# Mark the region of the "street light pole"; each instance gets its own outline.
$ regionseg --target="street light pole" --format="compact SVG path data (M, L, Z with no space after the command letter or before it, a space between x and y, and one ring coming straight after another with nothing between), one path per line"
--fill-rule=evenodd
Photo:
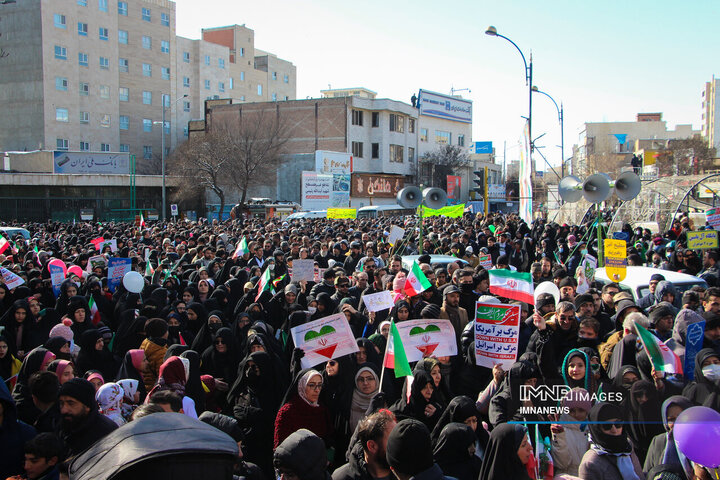
M548 93L539 90L537 86L533 86L532 89L533 92L542 94L549 98L553 103L556 108L558 115L561 131L561 146L560 144L561 152L561 178L565 176L564 153L564 112L562 102L559 107L557 103Z
M174 104L170 104L170 96L168 93L167 97L168 101L166 107L165 102L166 95L161 93L162 111L162 119L161 142L161 165L162 187L162 216L161 214L162 221L166 221L166 179L165 142L166 110L177 104L181 100L188 97L188 93L177 99Z
M532 100L533 84L532 80L533 76L532 55L530 55L530 61L528 65L525 56L517 44L510 39L498 33L496 28L493 26L489 26L485 33L490 36L493 36L505 39L515 47L520 54L524 63L525 69L526 83L528 86L529 91L528 114L528 138L530 150L529 155L530 161L532 166L532 153L534 149L534 146L532 138Z

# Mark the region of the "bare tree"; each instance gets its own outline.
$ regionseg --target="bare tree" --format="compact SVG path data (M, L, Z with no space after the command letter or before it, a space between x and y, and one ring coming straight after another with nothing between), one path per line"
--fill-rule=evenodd
M659 175L664 176L687 175L702 173L715 168L713 163L716 152L715 148L709 147L708 143L701 136L695 136L691 138L669 140L667 148L658 154L656 162Z
M434 186L442 188L446 188L447 176L455 174L457 169L469 166L471 162L470 158L465 148L455 145L446 144L431 152L427 153L421 157L420 162L430 166L422 168L423 171L428 172L430 178L424 179L425 182L429 181Z
M213 125L212 130L222 132L232 153L232 161L227 172L230 183L237 188L240 193L240 209L244 207L248 195L248 191L252 185L266 185L271 178L275 179L279 161L279 154L288 140L287 130L278 110L266 108L257 110L241 110L238 120L232 121L227 121L219 126Z
M188 199L197 195L199 189L209 188L220 198L220 207L219 218L221 222L225 203L225 192L229 167L233 160L234 151L232 143L221 130L192 138L179 146L168 160L168 170L182 179L178 189L181 198Z

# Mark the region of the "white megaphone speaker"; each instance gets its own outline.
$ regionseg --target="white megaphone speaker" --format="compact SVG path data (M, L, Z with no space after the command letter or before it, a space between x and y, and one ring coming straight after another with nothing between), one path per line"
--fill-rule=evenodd
M627 171L621 174L613 184L614 186L616 195L623 201L629 201L635 198L640 193L641 187L641 180L635 173Z
M422 192L419 187L415 186L408 186L403 188L398 192L396 197L398 204L404 208L413 209L418 207L422 202Z
M580 179L573 175L569 175L561 179L558 188L558 193L565 202L572 203L579 201L583 194L582 183Z
M610 191L610 183L607 176L600 173L596 173L587 178L583 184L583 195L586 200L591 203L598 203L602 202L608 198Z
M425 188L423 192L424 205L432 209L438 209L446 206L447 200L447 195L445 191L439 188Z

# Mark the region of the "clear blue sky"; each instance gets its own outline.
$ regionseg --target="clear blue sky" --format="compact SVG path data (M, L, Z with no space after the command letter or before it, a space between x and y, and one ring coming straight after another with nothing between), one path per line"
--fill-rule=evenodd
M489 24L496 26L498 32L514 40L527 56L533 52L534 84L565 105L565 153L568 158L583 123L601 121L633 121L637 112L661 112L668 125L689 124L701 129L701 94L705 82L720 74L718 59L717 22L720 17L720 2L705 0L682 2L662 0L636 0L592 2L510 0L494 2L484 1L368 0L361 2L314 0L235 1L231 0L177 0L177 34L199 39L201 28L243 23L255 31L256 46L293 62L297 67L297 98L320 97L320 89L362 86L378 92L380 97L406 101L421 88L449 94L451 87L472 89L461 94L474 102L473 140L492 140L501 156L503 141L508 141L508 160L517 158L517 146L527 112L527 94L521 57L508 41L483 34ZM555 108L546 96L533 96L533 137L547 133L538 143L554 165L559 163L560 132Z

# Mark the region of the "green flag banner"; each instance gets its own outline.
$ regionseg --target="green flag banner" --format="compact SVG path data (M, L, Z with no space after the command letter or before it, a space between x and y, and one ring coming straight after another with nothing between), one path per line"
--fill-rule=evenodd
M423 217L442 216L454 218L462 217L465 209L465 204L460 204L458 205L446 206L439 209L433 209L423 206Z

